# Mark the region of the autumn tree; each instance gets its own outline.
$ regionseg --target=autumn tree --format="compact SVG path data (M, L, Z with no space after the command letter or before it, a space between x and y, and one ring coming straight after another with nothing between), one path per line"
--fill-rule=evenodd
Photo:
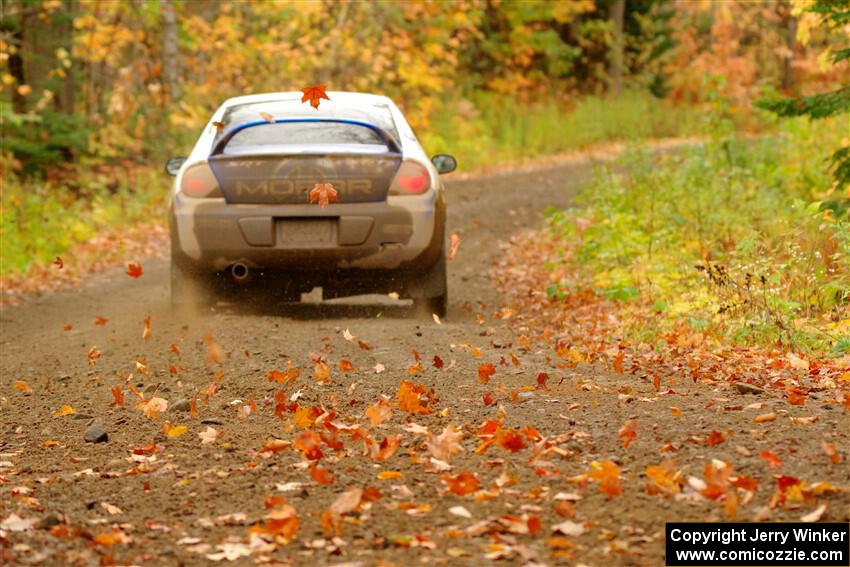
M844 84L835 90L806 96L782 99L769 99L757 101L757 106L771 111L782 117L804 116L816 120L850 112L850 84L846 79L846 73ZM805 10L819 16L823 24L835 28L850 25L850 0L816 0ZM850 143L838 149L831 155L830 162L834 177L839 187L850 184ZM833 65L846 65L850 58L850 46L846 46L833 52L831 57Z

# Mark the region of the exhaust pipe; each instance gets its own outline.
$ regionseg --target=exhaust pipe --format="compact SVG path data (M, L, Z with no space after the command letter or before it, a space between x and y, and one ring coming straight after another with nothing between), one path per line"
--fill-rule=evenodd
M236 283L243 283L247 282L251 275L250 269L244 264L240 263L232 264L230 272L233 279Z

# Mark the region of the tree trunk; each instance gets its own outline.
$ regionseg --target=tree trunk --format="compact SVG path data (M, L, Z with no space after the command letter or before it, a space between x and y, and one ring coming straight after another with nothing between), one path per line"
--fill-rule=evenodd
M177 23L172 0L160 0L161 11L163 23L162 56L162 69L164 81L170 100L174 101L180 97L178 46Z
M56 110L67 115L73 115L75 111L75 105L76 87L74 79L74 72L73 59L69 59L71 62L71 66L63 69L65 74L60 90L55 100L55 106ZM58 24L57 36L59 39L60 47L66 51L70 55L73 51L73 21L76 4L75 0L67 0L64 4L65 8L65 12Z
M612 39L609 58L609 94L616 96L620 94L622 90L623 64L623 32L625 5L625 0L610 0L609 7L609 19L611 23L612 33Z
M783 91L790 94L793 89L794 85L793 64L794 54L796 46L797 26L797 18L790 13L790 5L786 14L786 47L787 51L784 57L784 67L782 87Z

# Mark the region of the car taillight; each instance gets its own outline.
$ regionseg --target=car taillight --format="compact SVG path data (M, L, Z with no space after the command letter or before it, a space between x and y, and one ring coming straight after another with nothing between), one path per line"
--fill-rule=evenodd
M420 164L412 161L404 161L396 173L389 190L389 195L410 195L421 194L427 191L431 184L431 178L427 169Z
M203 163L192 166L184 172L181 183L181 192L188 197L195 198L214 198L223 196L216 179L211 169L206 163Z

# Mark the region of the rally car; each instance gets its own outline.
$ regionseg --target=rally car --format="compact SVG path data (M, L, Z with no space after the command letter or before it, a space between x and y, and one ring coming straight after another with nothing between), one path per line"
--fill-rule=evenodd
M397 294L424 306L429 313L444 315L447 304L446 252L446 207L441 174L455 170L455 158L442 153L429 159L398 107L386 96L330 91L317 107L303 102L302 92L282 92L237 97L227 100L213 115L188 157L169 159L165 170L176 176L170 200L169 219L171 247L171 296L174 304L203 302L225 291L250 293L259 284L284 301L298 301L300 294L321 286L323 299L371 293Z

